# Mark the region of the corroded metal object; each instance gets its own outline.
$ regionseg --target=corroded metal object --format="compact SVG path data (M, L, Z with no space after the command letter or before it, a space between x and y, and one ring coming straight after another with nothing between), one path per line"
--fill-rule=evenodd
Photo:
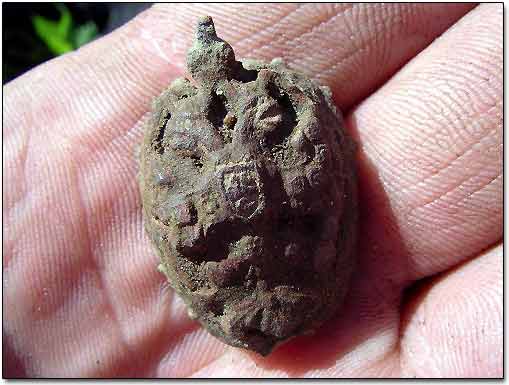
M345 133L341 116L332 103L329 89L287 68L279 59L268 63L254 60L236 61L232 47L217 36L211 17L199 19L194 44L188 53L187 64L194 82L180 77L154 101L153 115L147 126L141 153L140 181L146 229L161 257L160 269L187 305L191 315L214 335L228 344L253 350L266 355L280 342L317 328L341 307L354 263L354 250L357 234L357 205L353 142Z

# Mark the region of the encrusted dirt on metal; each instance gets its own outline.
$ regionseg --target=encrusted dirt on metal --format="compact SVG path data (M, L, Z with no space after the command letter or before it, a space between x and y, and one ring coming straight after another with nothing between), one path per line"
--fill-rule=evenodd
M280 342L315 329L339 309L343 301L353 267L357 229L357 205L353 142L345 133L341 116L332 103L329 89L290 69L277 59L269 63L254 60L236 61L232 46L217 37L211 17L204 17L198 21L195 41L188 53L187 65L194 81L178 78L154 102L152 118L147 125L141 153L140 181L146 230L157 249L161 259L160 269L187 305L191 315L214 335L228 344L253 350L266 356Z

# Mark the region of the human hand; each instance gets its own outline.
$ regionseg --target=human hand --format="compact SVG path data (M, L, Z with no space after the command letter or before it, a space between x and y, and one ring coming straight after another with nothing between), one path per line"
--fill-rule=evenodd
M502 24L502 5L480 5L456 4L335 5L331 4L203 5L157 5L110 35L42 65L4 86L4 354L4 376L72 377L289 376L358 377L418 376L423 377L502 377ZM184 71L184 59L197 16L206 14L213 16L218 34L232 45L239 57L269 59L280 56L291 66L331 86L336 102L345 114L348 130L358 143L361 226L357 269L343 310L314 335L295 338L266 358L222 344L187 317L185 307L156 270L157 257L143 230L135 154L153 97Z

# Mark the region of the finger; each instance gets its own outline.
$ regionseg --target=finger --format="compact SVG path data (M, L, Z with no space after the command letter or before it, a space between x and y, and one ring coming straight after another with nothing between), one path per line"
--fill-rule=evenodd
M135 173L134 145L141 141L142 124L137 124L148 111L151 100L180 73L161 48L160 40L144 27L153 13L144 13L124 27L76 51L51 60L4 86L4 158L5 170L4 179L9 181L7 191L4 197L4 208L9 209L30 190L30 176L39 174L42 155L39 148L43 147L53 154L71 151L78 159L82 155L93 168L105 164L123 164L124 174L114 174L124 179ZM99 173L107 183L106 174Z
M373 268L385 267L411 280L441 271L478 253L499 240L502 234L502 7L497 5L482 5L471 12L400 71L395 77L353 111L347 122L361 144L361 188L367 226L364 233L367 238L363 243L373 249Z
M195 21L198 17L207 14L213 17L219 34L232 45L238 57L248 57L269 60L275 57L281 57L294 68L311 76L332 87L337 103L345 109L371 92L398 68L431 42L458 19L474 6L466 4L392 4L388 5L372 4L234 4L192 4L173 7L155 6L160 15L169 15L175 22L170 43L174 57L183 58L192 38Z
M153 374L154 377L163 378L181 378L190 376L203 368L213 364L217 358L223 356L229 347L211 335L203 327L197 327L191 330L173 346L167 346L163 355L157 364Z
M462 266L432 280L409 304L404 318L401 344L402 366L405 376L448 378L497 377L503 376L503 282L502 263L503 253L502 246L498 246Z

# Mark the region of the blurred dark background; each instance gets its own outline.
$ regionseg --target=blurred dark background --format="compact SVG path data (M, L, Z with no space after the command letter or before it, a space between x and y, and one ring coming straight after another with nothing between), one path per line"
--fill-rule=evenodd
M64 53L74 50L87 43L116 29L152 5L151 3L3 3L3 61L2 66L3 84L11 80L43 62Z

